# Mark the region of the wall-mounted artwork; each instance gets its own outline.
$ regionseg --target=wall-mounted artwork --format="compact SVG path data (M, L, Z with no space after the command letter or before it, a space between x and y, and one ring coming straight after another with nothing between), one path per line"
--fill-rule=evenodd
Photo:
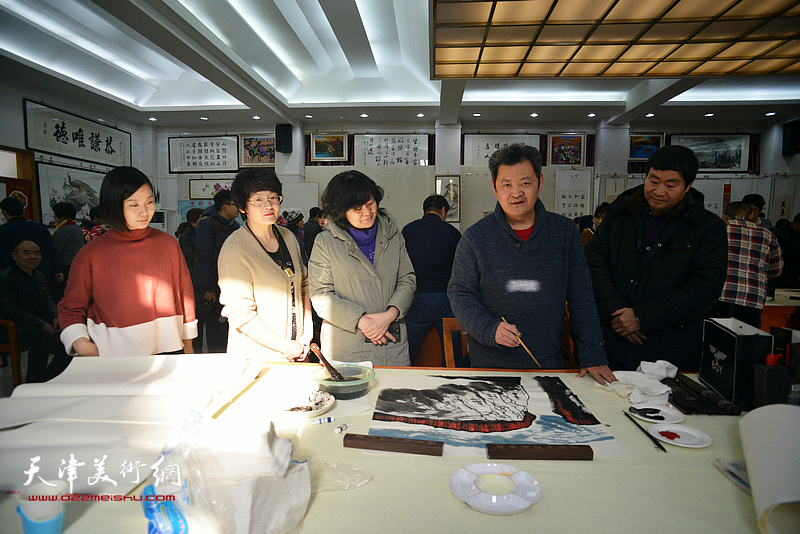
M487 166L489 158L495 151L515 143L526 144L535 148L540 149L540 135L536 134L527 134L523 135L513 134L465 134L463 141L464 145L463 152L464 165L470 165Z
M168 139L169 157L169 173L200 172L224 172L237 171L239 162L237 157L238 141L237 136L223 136L219 137L176 137Z
M131 165L131 133L106 125L42 104L24 100L25 128L26 146L30 149L111 166Z
M52 208L56 203L65 202L72 204L76 210L76 220L88 219L88 213L91 208L99 205L99 192L105 172L96 171L40 162L36 162L41 216L41 222L47 225L55 225L55 219Z
M585 138L585 134L551 134L548 139L549 143L549 165L563 165L582 166L584 160Z
M723 171L734 172L747 172L748 168L749 146L749 135L744 134L740 135L673 135L669 144L686 146L694 151L700 163L700 172L719 172Z
M239 135L239 154L240 158L239 167L266 167L275 165L275 135L259 135L261 136Z
M339 134L311 134L311 161L347 161L348 157L347 133Z
M460 176L437 176L435 186L436 194L444 196L448 201L450 208L446 216L446 222L460 222Z
M628 159L632 161L645 161L656 151L663 145L663 136L660 134L629 134L629 155Z
M230 189L233 179L189 179L189 198L193 200L199 200L212 199L217 192Z

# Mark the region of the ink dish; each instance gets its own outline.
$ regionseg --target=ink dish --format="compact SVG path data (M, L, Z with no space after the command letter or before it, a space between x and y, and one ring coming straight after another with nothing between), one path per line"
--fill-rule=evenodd
M450 477L449 486L454 496L474 509L481 512L494 515L511 515L523 512L540 500L542 493L541 487L536 479L528 473L509 465L492 463L479 463L466 466L458 470Z

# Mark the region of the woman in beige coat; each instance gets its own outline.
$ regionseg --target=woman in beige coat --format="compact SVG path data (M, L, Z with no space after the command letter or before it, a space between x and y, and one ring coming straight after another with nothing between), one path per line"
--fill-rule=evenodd
M320 335L323 354L339 361L371 361L377 365L410 365L408 343L404 317L413 300L416 286L415 276L400 229L389 215L379 207L384 192L374 181L358 171L346 171L335 176L325 189L321 201L330 221L324 231L317 236L309 264L309 285L314 309L324 321Z
M282 186L273 169L248 169L239 173L232 184L231 191L237 207L246 217L246 224L227 238L221 249L218 262L220 301L223 306L222 315L228 318L229 328L227 353L266 354L268 361L301 361L306 359L313 331L307 274L297 240L291 232L275 224L280 213Z

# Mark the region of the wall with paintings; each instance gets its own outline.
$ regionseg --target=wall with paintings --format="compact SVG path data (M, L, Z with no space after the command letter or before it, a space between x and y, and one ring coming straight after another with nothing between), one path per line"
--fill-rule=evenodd
M615 172L621 160L643 158L657 145L664 143L663 130L654 122L646 131L630 130L632 145L622 148L618 141L623 137L615 130L614 147L607 146L609 140L603 129L578 131L565 127L542 126L537 133L496 125L478 134L464 130L442 146L438 145L439 137L431 127L426 135L437 136L437 154L423 156L438 161L463 160L463 165L448 168L447 183L457 185L459 207L456 224L462 231L495 208L488 170L475 140L502 143L509 134L531 138L528 142L539 146L547 158L559 157L565 165L559 167L550 165L544 166L544 186L540 197L549 209L556 209L556 198L567 190L559 185L555 169L591 173L587 188L592 198L586 212L591 212L598 202L615 196L624 189L641 182L642 174ZM153 178L159 190L163 208L167 209L167 231L174 231L182 216L181 206L190 201L189 188L190 179L231 179L235 173L200 172L187 174L171 172L169 138L184 135L184 131L171 131L151 125L139 126L125 123L110 111L93 109L91 105L48 93L46 89L33 87L23 92L18 88L0 87L0 146L26 149L23 98L39 102L89 120L100 118L130 134L130 158L132 163ZM697 186L718 205L756 191L769 199L767 214L776 221L779 209L796 214L800 209L800 156L783 157L780 153L781 125L766 124L760 135L761 157L761 174L756 177L739 172L701 174ZM370 164L359 168L387 189L385 204L402 225L419 217L424 197L436 191L437 173L434 166L380 166L376 154L365 154L364 147L375 142L374 136L362 136L359 145L348 148ZM325 167L303 167L302 162L290 169L284 164L287 155L274 153L271 147L274 125L266 125L258 131L239 132L217 131L210 125L201 125L188 132L192 136L234 136L237 140L237 154L246 154L246 164L274 165L285 181L315 184L315 188L302 189L304 214L332 176L348 167L336 165ZM104 163L37 151L36 157L47 191L31 191L41 197L45 220L50 202L60 196L80 197L89 202L98 191L90 185L109 169ZM400 137L425 137L396 125L370 124L368 129L356 124L327 131L393 132ZM595 134L594 168L574 164L586 159L586 137ZM297 123L292 134L295 140L303 138L302 124ZM295 143L293 156L301 157L304 148ZM719 132L734 132L736 126L728 125ZM708 133L688 130L685 135Z

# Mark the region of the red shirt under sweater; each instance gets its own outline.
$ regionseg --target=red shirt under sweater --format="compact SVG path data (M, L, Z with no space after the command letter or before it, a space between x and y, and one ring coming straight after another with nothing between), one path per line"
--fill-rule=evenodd
M64 297L58 305L62 341L70 354L75 354L72 344L81 337L87 337L97 345L100 356L147 355L182 350L184 340L196 337L197 331L192 282L183 256L175 238L161 231L149 228L128 232L110 230L83 247L73 261Z

